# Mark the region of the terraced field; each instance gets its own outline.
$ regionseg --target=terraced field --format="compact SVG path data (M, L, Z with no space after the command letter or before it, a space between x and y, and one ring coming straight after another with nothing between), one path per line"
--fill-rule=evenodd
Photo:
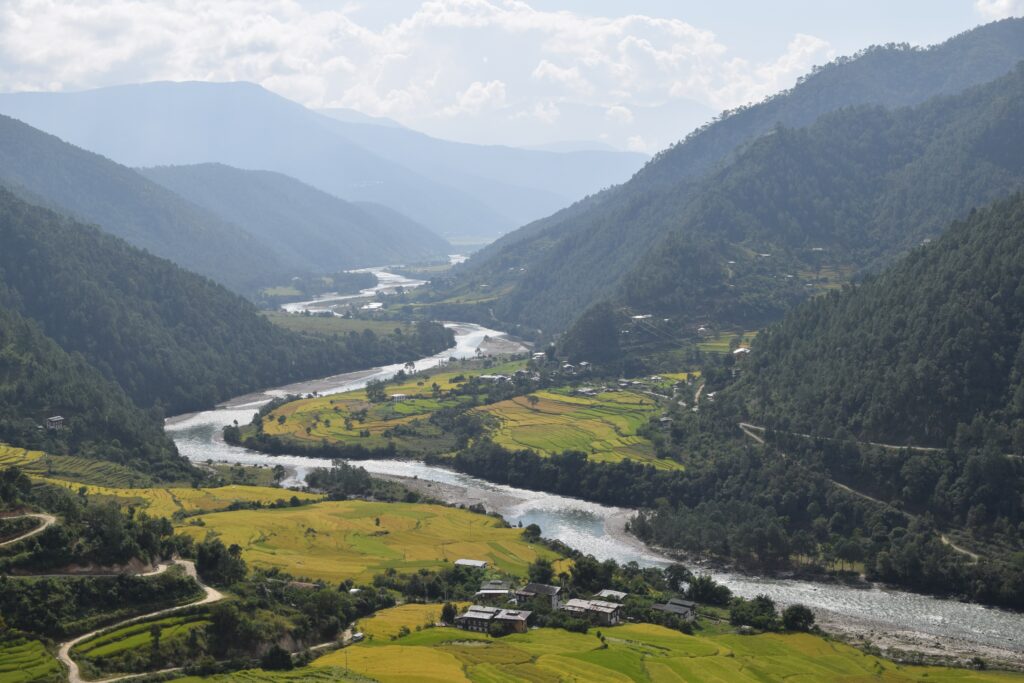
M225 544L238 543L243 549L243 557L252 567L277 567L294 575L337 582L349 578L365 581L390 568L405 572L426 568L440 568L459 558L483 559L505 572L525 577L527 565L539 556L556 559L557 555L541 546L524 542L519 529L503 528L497 519L463 510L423 504L379 503L354 500L322 503L294 508L231 511L204 515L188 520L204 526L182 525L178 530L202 539L210 531L216 532Z
M575 634L560 630L541 629L494 639L482 634L442 628L424 630L394 641L375 640L347 648L347 663L352 670L385 683L440 682L492 683L502 681L651 681L655 683L690 681L730 683L788 681L816 681L967 682L1024 681L1020 674L903 666L866 654L851 647L806 634L741 636L733 635L689 636L651 624L636 624L602 629L604 644L593 629L589 634ZM346 651L337 651L314 661L311 668L340 666L345 662Z
M522 367L524 363L509 363L490 368L455 366L440 372L413 376L401 384L389 383L386 388L387 396L404 395L403 401L388 400L382 403L370 403L364 390L294 401L279 407L264 419L265 434L306 442L318 443L325 439L332 443L357 444L370 449L385 448L391 441L400 449L412 453L443 452L454 446L454 439L428 423L430 414L442 408L455 406L470 401L469 397L451 395L451 390L464 385L470 378L485 374L508 374Z
M529 448L544 456L568 450L578 450L587 453L591 460L601 462L618 462L627 458L650 464L661 469L678 469L683 467L673 460L657 458L650 440L636 434L638 430L661 411L653 398L633 391L606 392L591 396L574 395L568 388L535 392L536 403L525 396L474 409L495 419L491 435L495 442L512 449Z
M123 503L139 506L152 516L172 517L178 511L189 513L224 510L234 503L246 503L259 502L265 504L288 500L294 496L303 501L319 500L321 496L269 487L235 485L213 488L190 488L178 487L156 488L121 488L91 485L84 485L88 496L117 499ZM65 487L76 492L83 486L79 483L37 476L38 480Z
M422 604L410 603L380 611L369 617L360 620L355 629L362 632L366 637L378 640L388 640L399 633L403 627L415 632L416 628L435 624L440 618L442 604ZM460 611L469 605L469 603L454 603Z
M9 633L0 635L0 683L26 683L30 681L46 682L63 680L63 671L55 657L48 652L40 641L28 639L22 636Z
M101 665L104 659L120 656L131 650L143 650L148 652L152 644L152 636L150 631L153 626L159 626L162 630L160 638L161 643L167 644L177 640L186 638L191 631L202 628L211 622L202 614L172 616L152 621L144 621L102 634L75 647L72 651L73 658L77 661Z
M15 466L20 467L24 467L34 461L42 457L46 454L41 451L32 451L0 443L0 468Z
M308 681L316 682L333 683L339 681L350 681L356 683L372 683L372 679L347 671L340 667L323 667L314 669L306 668L288 672L275 672L258 669L246 670L206 677L193 676L175 679L176 683L304 683Z

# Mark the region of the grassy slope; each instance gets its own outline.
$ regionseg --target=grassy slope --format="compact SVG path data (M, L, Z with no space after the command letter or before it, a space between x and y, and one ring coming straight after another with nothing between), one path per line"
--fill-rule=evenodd
M346 658L351 669L385 683L408 683L424 681L468 681L486 683L521 680L542 681L578 680L671 682L678 681L724 682L801 680L806 681L1023 681L1020 675L925 667L903 667L844 645L806 634L742 636L727 634L690 637L655 625L639 624L602 629L608 645L605 649L593 630L586 635L544 628L495 640L484 635L444 628L424 630L392 642L375 639L349 649ZM346 652L334 652L314 661L313 667L344 665Z
M423 568L440 568L460 558L484 559L503 571L524 577L529 563L539 556L555 559L555 554L539 546L521 541L521 530L500 527L500 521L492 517L435 505L352 501L328 502L295 508L244 510L202 515L203 526L183 526L181 531L202 539L209 531L216 531L225 544L238 543L243 549L243 556L251 567L277 567L294 575L335 582L350 578L365 581L389 568L407 572Z
M211 622L201 614L167 616L161 619L145 621L104 633L75 647L72 654L74 658L92 662L96 662L110 656L120 655L130 650L148 651L152 645L151 626L158 625L162 628L161 643L167 643L174 640L185 639L192 630L202 628Z
M610 392L591 397L573 395L568 389L535 392L539 400L535 406L524 396L476 409L496 418L499 424L492 435L495 442L512 449L529 448L544 456L568 450L579 450L588 454L590 460L600 462L617 462L627 458L665 469L682 468L679 464L671 460L656 458L651 442L637 434L637 430L660 411L653 399L634 392Z

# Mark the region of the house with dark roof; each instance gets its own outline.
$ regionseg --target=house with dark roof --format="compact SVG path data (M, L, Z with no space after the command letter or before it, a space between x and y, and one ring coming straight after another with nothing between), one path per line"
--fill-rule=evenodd
M540 598L549 600L552 609L559 609L559 597L561 587L538 583L530 583L522 588L515 591L515 598L519 604Z
M472 605L462 614L455 617L455 626L461 629L487 633L490 629L491 625L496 623L501 625L510 631L520 633L526 633L528 626L528 620L532 612L524 610L511 610L478 605Z
M673 598L663 603L659 603L652 605L652 609L675 615L680 617L688 621L692 621L695 617L695 613L697 605L696 602L679 598Z
M594 623L605 626L613 626L621 623L621 613L622 605L616 603L600 600L586 600L573 598L567 601L560 609L580 618L586 619Z
M512 594L512 582L496 579L482 582L480 590L474 594L474 599L483 602L507 602L510 598Z

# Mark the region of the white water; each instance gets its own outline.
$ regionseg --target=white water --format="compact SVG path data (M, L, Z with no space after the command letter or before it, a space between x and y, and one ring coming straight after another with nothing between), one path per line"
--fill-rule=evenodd
M1003 651L1024 652L1024 615L904 592L877 588L865 589L795 580L767 579L728 572L712 572L715 577L743 597L766 594L781 604L804 603L814 608L820 619L833 627L848 627L863 632L912 634L924 646L940 641L946 651L994 648ZM636 561L643 565L665 565L671 560L621 531L622 524L631 511L559 496L489 483L470 476L416 462L389 460L371 460L354 462L373 473L416 478L445 485L461 494L450 494L448 502L486 501L486 507L503 515L511 523L537 523L546 535L601 559L611 558L621 562ZM328 461L293 455L272 456L225 444L219 435L223 426L233 423L247 424L260 406L277 396L315 391L325 395L363 387L370 379L391 377L404 366L397 364L280 387L238 398L214 410L171 418L166 427L183 455L195 462L216 461L264 465L284 464L294 472L284 485L300 485L311 468L329 466ZM417 371L436 366L450 358L474 357L485 336L500 338L502 333L466 323L447 323L456 335L456 347L416 362ZM378 287L413 287L419 283L374 268L381 281ZM304 303L308 310L321 310L323 299Z

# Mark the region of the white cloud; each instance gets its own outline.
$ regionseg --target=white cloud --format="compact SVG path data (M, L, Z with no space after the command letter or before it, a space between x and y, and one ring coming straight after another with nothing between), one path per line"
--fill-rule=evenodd
M619 105L615 105L606 109L605 115L608 120L616 123L625 124L629 124L633 122L634 118L633 112L627 107Z
M985 20L994 20L1001 19L1013 16L1020 16L1024 15L1024 0L975 0L974 5L976 12L982 16Z
M832 56L827 42L798 34L779 57L762 64L740 59L711 32L678 19L646 16L587 16L566 11L541 11L523 0L424 0L400 20L372 27L360 20L360 4L317 2L304 7L301 0L3 0L0 4L0 91L80 89L147 80L249 80L312 107L341 106L390 117L436 134L494 140L502 135L530 138L528 125L543 125L547 135L595 137L605 132L596 124L584 131L575 117L578 112L597 112L597 119L614 123L641 122L637 110L690 99L717 109L745 103L792 84L796 77ZM1009 0L978 0L978 6L1010 5ZM660 133L648 145L670 142ZM628 145L624 131L618 132L617 144ZM670 134L674 140L689 132L683 128Z
M506 103L506 85L501 81L495 80L487 83L476 81L457 96L455 103L444 109L444 113L449 116L456 116L460 114L468 114L475 115L486 109L494 109L501 108Z

